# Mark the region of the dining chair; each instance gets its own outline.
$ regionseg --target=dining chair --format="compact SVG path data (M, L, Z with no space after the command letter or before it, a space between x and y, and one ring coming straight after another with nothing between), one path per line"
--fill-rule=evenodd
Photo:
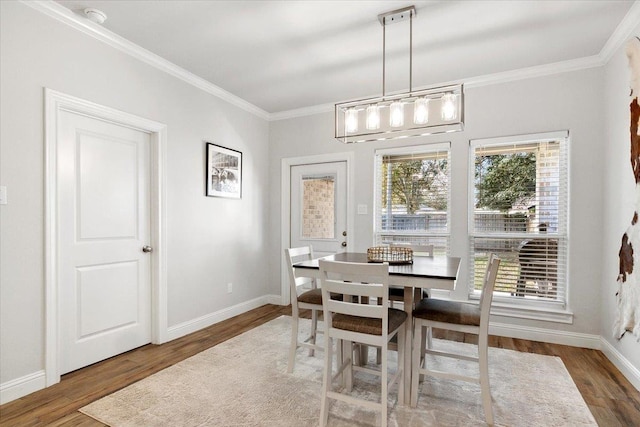
M316 345L316 338L318 333L323 331L318 329L318 313L322 311L322 295L321 291L317 286L316 279L305 277L295 277L293 264L305 260L310 260L314 258L313 250L312 246L301 247L284 249L289 269L289 274L292 314L292 331L288 365L288 372L292 374L294 367L296 354L298 347L304 347L309 349L309 356L313 356L315 351L325 349L320 345ZM311 310L311 328L310 335L302 341L299 336L299 318L301 309L307 309Z
M352 263L321 260L319 261L320 283L323 300L323 313L325 321L323 392L321 402L320 426L327 426L329 411L329 399L337 400L381 411L381 426L386 427L388 410L387 401L389 388L397 383L398 387L398 402L404 402L404 382L403 377L405 332L403 325L407 318L406 312L388 307L389 272L387 263L380 264ZM381 383L380 402L360 399L350 393L353 387L353 371L363 371L380 377ZM383 359L379 370L364 366L358 366L353 363L353 343L381 347ZM396 335L399 346L397 369L389 380L388 365L388 343ZM341 376L347 393L333 391L333 380ZM337 373L333 373L333 340L337 340ZM367 298L374 300L382 298L382 305L357 303ZM330 299L331 292L345 295L343 300Z
M413 311L414 325L412 358L411 401L411 407L417 407L419 375L423 374L428 376L472 382L480 385L486 423L493 426L493 415L488 372L488 332L490 309L493 296L493 291L500 262L497 256L490 254L485 272L482 292L479 304L453 301L431 298L423 299L418 303ZM424 367L421 362L421 350L426 345L421 331L423 327L449 330L478 335L478 357L434 350L431 345L425 350L427 354L477 362L479 366L479 376L468 376L452 372L446 372L428 369L426 357L422 360Z

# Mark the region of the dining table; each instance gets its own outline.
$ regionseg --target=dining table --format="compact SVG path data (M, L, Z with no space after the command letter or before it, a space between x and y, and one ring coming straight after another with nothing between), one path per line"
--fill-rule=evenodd
M404 377L404 404L410 405L410 386L412 369L419 369L411 366L412 360L411 355L413 331L413 320L412 313L415 303L419 301L423 289L455 290L455 288L460 266L460 257L437 256L414 256L411 263L401 264L389 264L389 286L404 288L404 310L408 316L405 325L405 354L403 371ZM319 279L319 259L334 261L358 263L369 263L367 253L353 252L342 252L320 258L298 262L293 265L295 277L307 277Z

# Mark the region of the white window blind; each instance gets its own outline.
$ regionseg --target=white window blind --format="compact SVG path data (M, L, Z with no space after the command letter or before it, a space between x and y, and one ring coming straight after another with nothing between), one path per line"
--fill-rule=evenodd
M432 244L436 253L447 254L449 249L450 199L450 143L442 143L429 145L377 150L375 157L374 245L395 243Z
M537 305L550 304L556 306L566 304L566 296L568 196L568 132L555 132L542 134L471 141L470 148L470 212L469 216L470 244L470 297L478 297L482 284L482 278L489 253L495 252L502 260L495 287L495 298Z

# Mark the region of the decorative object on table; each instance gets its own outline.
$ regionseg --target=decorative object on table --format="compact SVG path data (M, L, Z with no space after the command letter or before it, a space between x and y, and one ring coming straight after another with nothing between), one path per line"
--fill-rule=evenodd
M417 13L414 5L378 15L378 19L383 28L382 93L381 97L351 101L335 104L335 138L344 143L363 142L419 136L447 132L462 131L464 126L463 84L458 84L414 90L412 77L413 51L413 20ZM386 25L407 21L409 26L409 92L386 95Z
M242 152L220 146L207 142L206 186L206 195L208 196L240 199L242 194Z
M640 342L640 278L634 268L634 262L638 260L638 254L640 254L640 224L638 224L638 214L640 210L640 193L637 189L640 185L640 135L639 131L640 109L638 98L640 94L640 39L635 37L627 42L626 51L631 69L630 134L631 156L630 160L633 173L635 178L636 190L635 211L631 220L631 224L623 235L619 252L619 267L617 299L618 309L614 325L614 336L619 339L629 330Z
M386 262L390 264L409 264L413 263L413 251L411 248L395 246L379 246L368 248L367 255L368 262L377 263Z

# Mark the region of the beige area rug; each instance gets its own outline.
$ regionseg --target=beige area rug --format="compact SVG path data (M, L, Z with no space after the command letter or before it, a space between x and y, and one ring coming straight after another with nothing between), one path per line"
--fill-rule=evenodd
M250 426L296 427L318 425L323 362L321 353L314 357L308 357L307 350L299 349L294 374L286 374L287 355L290 337L290 317L283 316L192 357L82 408L82 412L110 426ZM554 357L490 348L490 372L496 426L590 426L597 425L560 359ZM389 399L389 426L468 426L485 425L478 385L454 381L428 379L421 385L418 408L414 409L398 404L396 388L391 389ZM380 426L380 413L333 401L330 411L329 426ZM357 372L354 386L360 396L376 397L375 377ZM472 353L476 346L435 339L434 347L443 349L456 347ZM469 362L446 360L439 366L467 371ZM308 330L310 321L302 320L302 330ZM374 358L374 352L371 348L369 357Z

